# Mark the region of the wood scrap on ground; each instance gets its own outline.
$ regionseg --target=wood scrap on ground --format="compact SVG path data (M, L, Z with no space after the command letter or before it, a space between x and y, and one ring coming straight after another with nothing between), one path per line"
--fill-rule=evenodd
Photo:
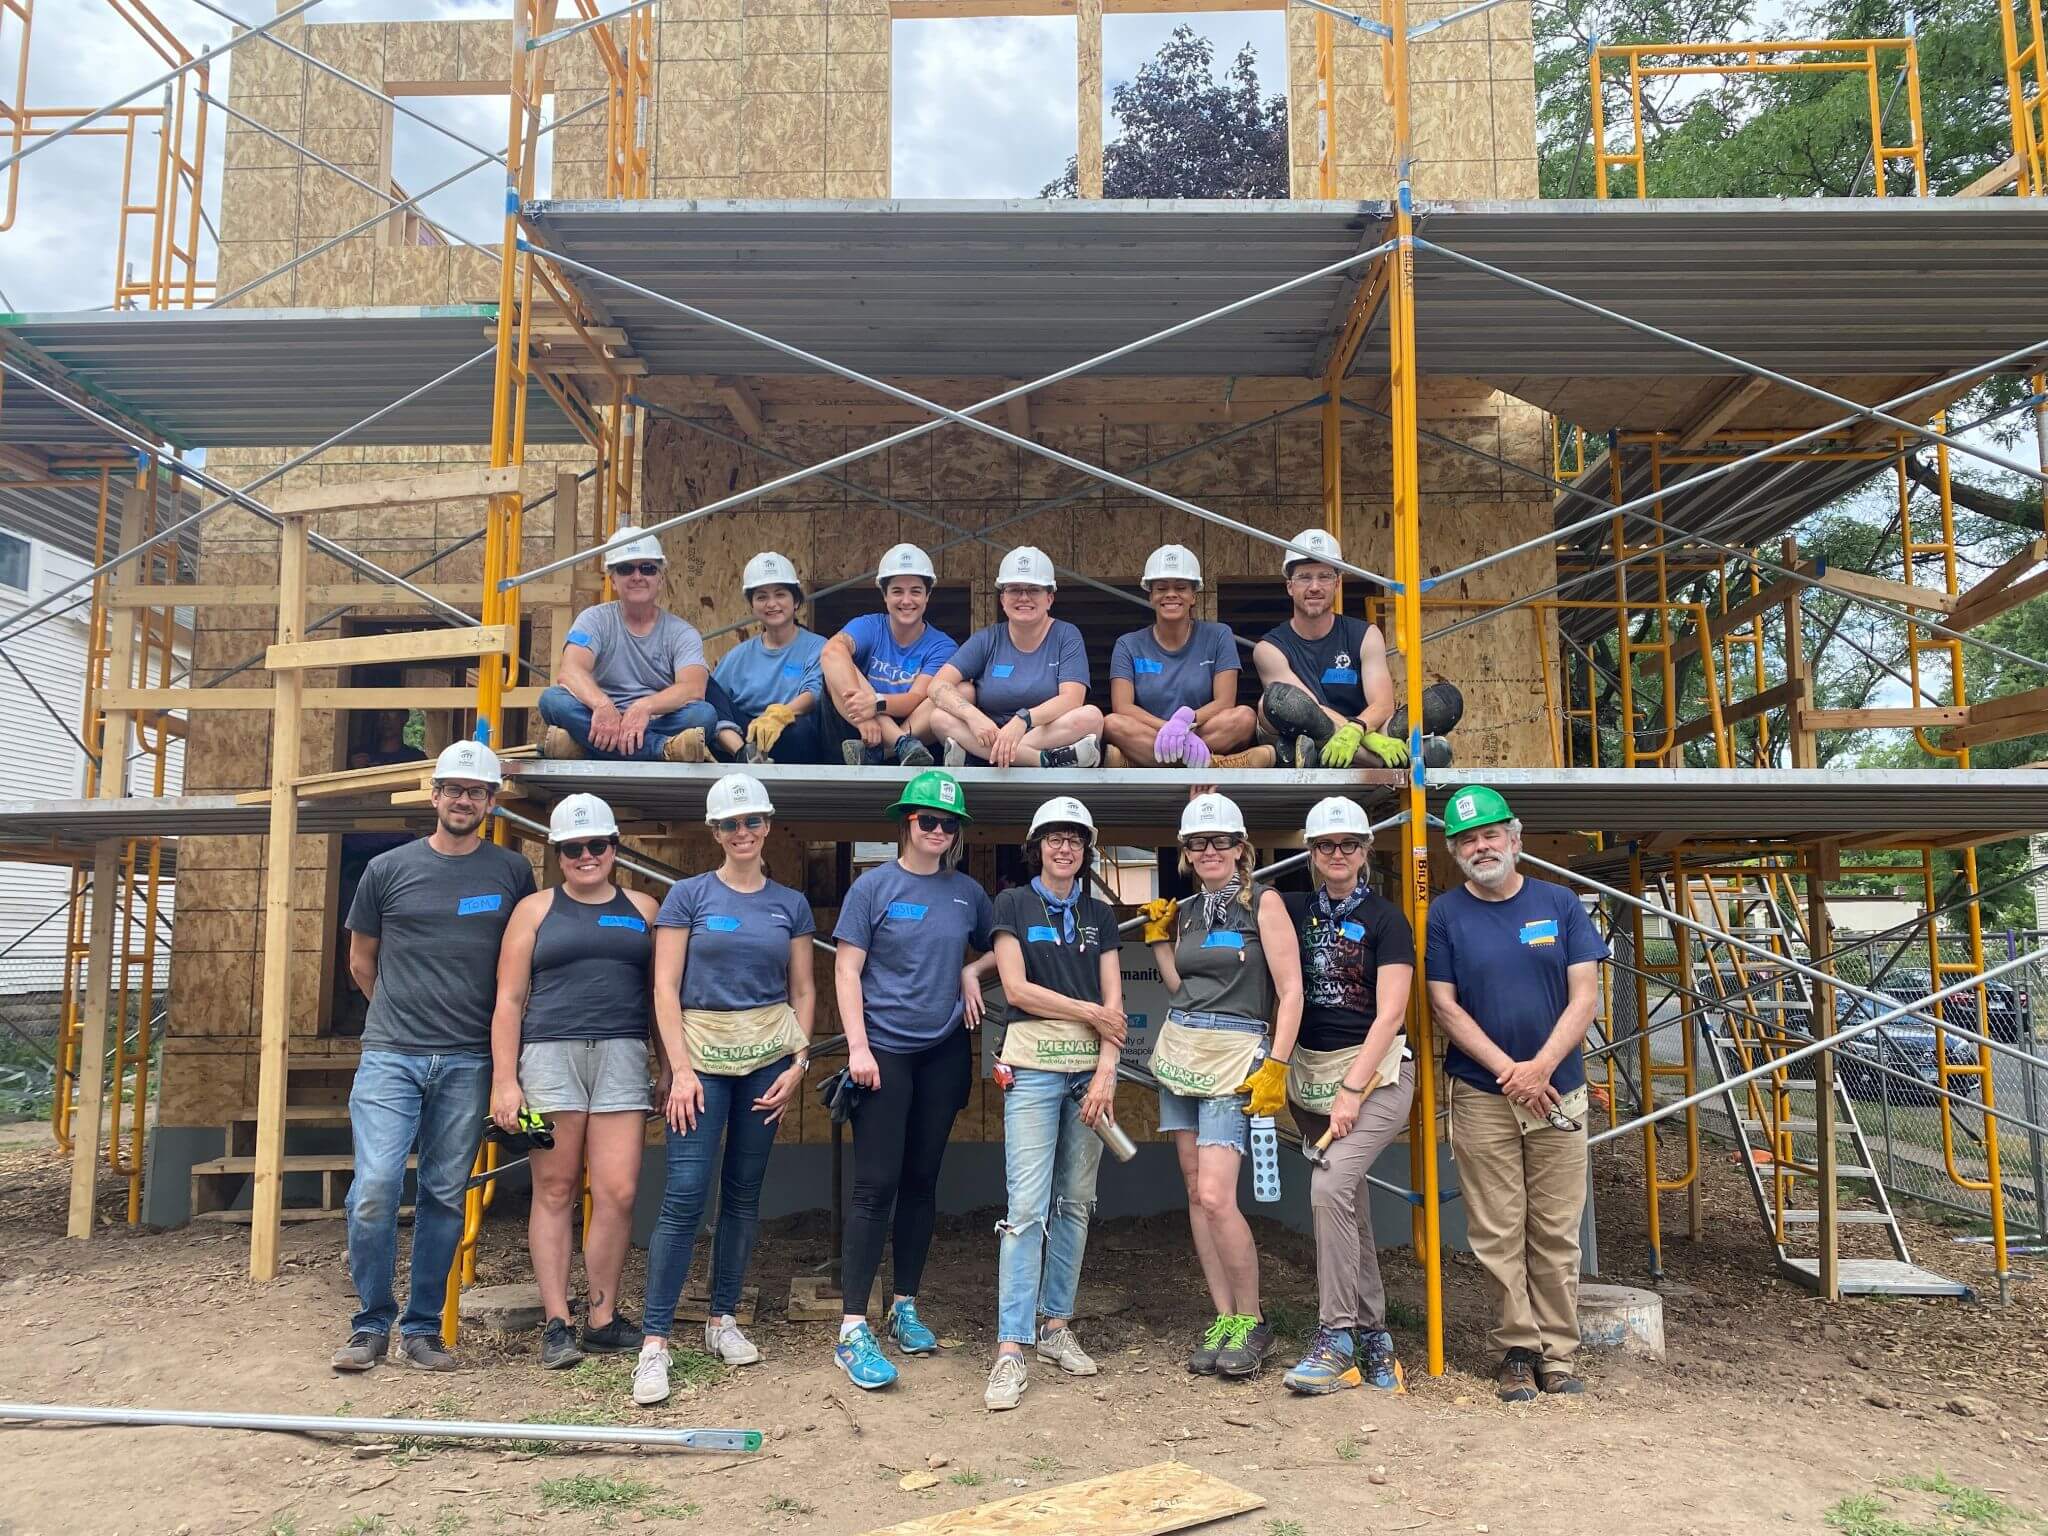
M1181 1462L1167 1461L872 1530L865 1536L1072 1536L1080 1531L1092 1536L1159 1536L1264 1507L1267 1500Z

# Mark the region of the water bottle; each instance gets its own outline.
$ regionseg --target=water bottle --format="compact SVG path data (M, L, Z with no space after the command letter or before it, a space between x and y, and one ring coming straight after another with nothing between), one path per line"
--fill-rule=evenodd
M1112 1114L1105 1116L1091 1128L1109 1151L1120 1162L1129 1162L1135 1157L1137 1149L1134 1142L1115 1121ZM1086 1097L1087 1080L1077 1073L1068 1090L1077 1103Z
M1281 1198L1277 1129L1273 1116L1252 1116L1250 1120L1250 1141L1253 1190L1255 1199L1262 1203L1275 1203Z

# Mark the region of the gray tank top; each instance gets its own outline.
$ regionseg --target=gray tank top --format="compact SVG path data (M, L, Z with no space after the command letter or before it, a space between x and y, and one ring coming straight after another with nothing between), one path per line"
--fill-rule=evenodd
M616 891L611 901L600 905L577 902L559 888L537 930L532 957L532 977L521 1042L645 1038L650 1029L652 936L648 924L624 891Z
M1255 914L1268 886L1253 881L1250 909L1232 900L1221 923L1212 929L1205 920L1206 901L1199 894L1179 901L1175 958L1182 982L1169 1001L1173 1007L1188 1011L1225 1013L1270 1024L1275 995L1263 951Z

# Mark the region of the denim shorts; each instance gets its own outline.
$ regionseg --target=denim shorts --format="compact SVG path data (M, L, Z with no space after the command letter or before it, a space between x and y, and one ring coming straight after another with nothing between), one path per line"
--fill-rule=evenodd
M538 1041L522 1045L517 1074L527 1106L539 1114L644 1112L651 1107L648 1044L643 1037L586 1040Z
M1229 1148L1242 1154L1247 1150L1249 1119L1246 1098L1234 1094L1204 1099L1179 1094L1161 1087L1158 1128L1163 1132L1194 1131L1197 1147L1212 1146ZM1264 1026L1250 1021L1225 1021L1229 1016L1203 1012L1184 1013L1175 1009L1168 1016L1190 1027L1256 1030L1263 1033ZM1257 1060L1263 1061L1266 1052L1262 1047Z

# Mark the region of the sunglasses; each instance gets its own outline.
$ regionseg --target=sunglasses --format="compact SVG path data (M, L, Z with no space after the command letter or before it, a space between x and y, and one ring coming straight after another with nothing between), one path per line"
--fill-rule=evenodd
M662 564L655 562L638 562L615 565L610 568L614 575L635 575L645 577L658 576L662 570Z
M723 834L731 834L742 830L758 832L767 827L769 818L761 814L751 814L718 820L712 823L714 830Z
M1312 845L1312 850L1317 853L1349 856L1356 855L1366 850L1367 844L1355 838L1346 838L1334 840L1321 840Z
M1242 839L1234 835L1225 834L1212 836L1206 835L1190 836L1182 840L1182 847L1189 852L1220 851L1232 851L1241 844Z
M561 856L567 860L577 860L586 856L599 857L618 846L615 838L598 838L587 841L564 842L556 845Z
M958 831L960 824L956 818L923 812L913 814L912 820L918 829L925 832L943 832L950 835Z
M493 793L492 787L487 785L456 784L437 780L434 785L435 792L453 800L471 800L481 803L488 801Z

